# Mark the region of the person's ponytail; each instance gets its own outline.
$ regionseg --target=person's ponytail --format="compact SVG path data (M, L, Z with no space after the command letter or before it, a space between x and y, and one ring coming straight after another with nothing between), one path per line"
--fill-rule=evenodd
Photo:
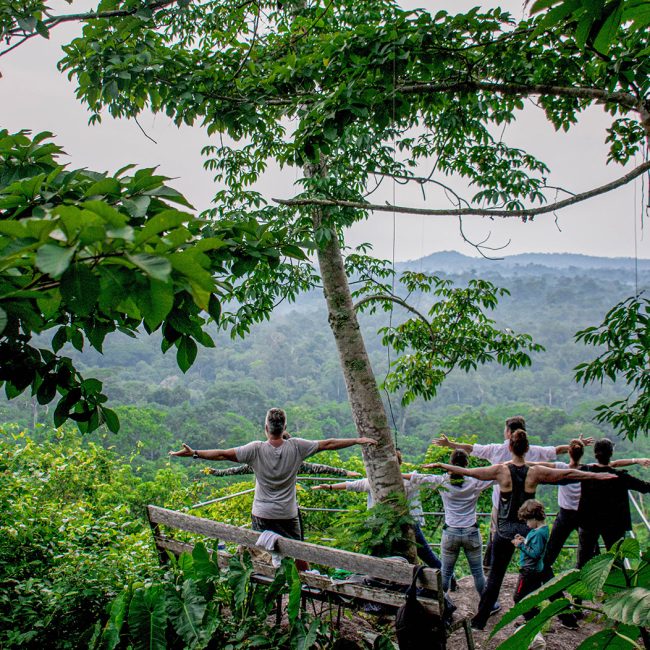
M529 451L529 443L526 431L522 429L518 429L511 433L510 442L510 451L517 456L522 457Z
M458 449L452 453L450 461L451 464L460 467L466 468L469 464L469 456L464 450ZM466 477L460 475L452 475L450 483L455 486L463 486Z

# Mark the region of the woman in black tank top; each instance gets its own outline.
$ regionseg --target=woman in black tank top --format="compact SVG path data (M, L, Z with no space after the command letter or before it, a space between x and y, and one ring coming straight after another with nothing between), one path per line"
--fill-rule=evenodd
M521 505L527 500L535 497L536 487L542 483L557 483L565 479L580 480L616 479L615 474L596 474L575 469L554 469L538 465L527 465L525 459L529 446L526 431L519 429L511 434L510 445L512 460L508 463L497 464L488 467L466 468L440 463L427 466L438 467L446 471L483 480L492 480L498 482L501 492L498 513L498 525L492 548L492 563L486 587L481 597L478 611L472 622L472 627L480 630L484 628L498 597L502 582L515 549L512 541L516 534L527 535L528 531L525 522L519 522L517 514Z

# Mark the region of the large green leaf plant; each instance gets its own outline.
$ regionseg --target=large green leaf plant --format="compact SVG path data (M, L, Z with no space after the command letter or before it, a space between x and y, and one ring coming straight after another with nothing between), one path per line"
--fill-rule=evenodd
M301 585L294 562L285 559L270 584L260 585L252 581L253 568L249 554L232 556L226 572L221 570L215 559L203 543L197 543L191 553L184 553L177 559L171 555L169 570L163 580L141 585L133 585L119 595L108 607L108 619L103 626L98 622L90 647L110 650L125 648L160 650L171 648L199 649L208 647L235 650L246 648L264 648L268 649L291 648L306 650L331 646L332 637L327 622L300 612ZM287 626L270 625L268 619L281 596L286 596Z

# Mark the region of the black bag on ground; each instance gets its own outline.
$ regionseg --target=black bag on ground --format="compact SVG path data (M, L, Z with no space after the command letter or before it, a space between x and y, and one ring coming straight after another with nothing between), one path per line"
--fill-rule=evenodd
M399 650L420 650L424 647L433 650L444 649L445 629L442 618L427 610L417 599L417 588L416 584L421 572L425 567L419 566L414 569L413 581L406 591L406 603L398 609L395 620L395 627Z

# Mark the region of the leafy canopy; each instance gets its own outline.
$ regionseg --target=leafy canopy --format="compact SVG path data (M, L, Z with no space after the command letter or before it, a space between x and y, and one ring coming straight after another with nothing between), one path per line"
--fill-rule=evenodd
M149 169L134 171L130 165L112 175L84 170L68 170L56 160L62 152L44 132L32 138L25 132L13 134L0 130L0 379L10 399L30 387L38 402L45 405L60 395L53 417L56 427L71 417L82 431L91 431L105 423L113 432L120 426L114 412L106 407L101 381L82 378L70 359L58 353L67 342L80 351L87 345L101 352L105 337L116 330L134 337L138 332L161 331L163 352L174 346L179 367L185 372L196 358L198 345L215 346L204 328L210 319L222 322L222 303L238 293L237 278L250 270L263 267L262 273L282 265L282 256L303 257L299 248L286 245L287 229L273 231L262 222L249 219L208 223L185 210L191 207L180 194L165 184L166 178ZM249 321L264 318L271 309L261 304ZM33 336L53 330L50 340ZM265 299L270 300L285 288L278 288Z
M576 381L586 384L594 382L603 382L606 378L614 381L623 380L630 390L630 394L624 399L596 407L596 419L601 422L608 422L623 435L632 440L640 434L648 434L650 425L650 299L641 297L631 297L611 309L600 326L587 328L576 333L576 339L588 345L604 348L603 352L591 362L579 364L576 368Z

